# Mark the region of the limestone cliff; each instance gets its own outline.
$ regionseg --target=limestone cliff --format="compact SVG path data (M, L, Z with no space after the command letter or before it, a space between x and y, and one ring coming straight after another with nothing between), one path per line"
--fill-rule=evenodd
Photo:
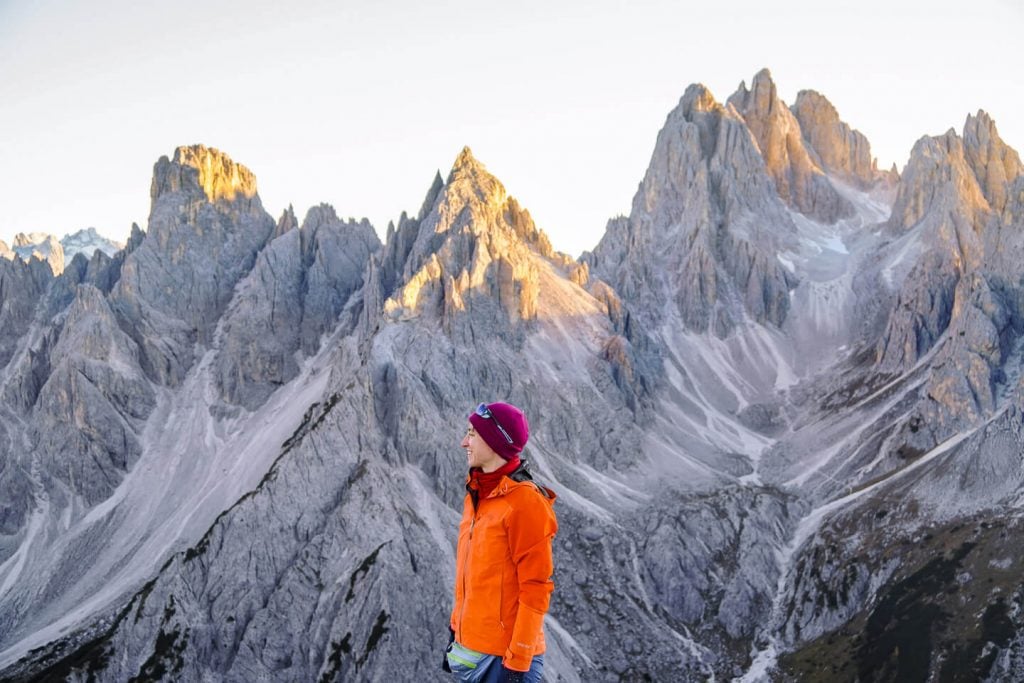
M832 186L822 170L811 157L805 142L800 122L778 96L770 72L764 68L754 76L750 90L743 82L727 102L742 116L754 139L779 195L790 206L814 219L828 223L853 215L853 208Z

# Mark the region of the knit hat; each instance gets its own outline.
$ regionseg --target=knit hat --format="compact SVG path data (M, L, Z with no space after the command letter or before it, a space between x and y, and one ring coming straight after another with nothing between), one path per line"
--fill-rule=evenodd
M529 426L525 415L519 408L507 403L496 402L488 404L482 404L467 417L476 431L493 450L506 461L521 453L529 437Z

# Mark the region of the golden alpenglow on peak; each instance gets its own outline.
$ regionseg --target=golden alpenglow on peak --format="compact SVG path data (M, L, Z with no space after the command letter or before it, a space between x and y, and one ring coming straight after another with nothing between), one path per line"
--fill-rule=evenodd
M453 170L462 167L474 166L479 165L479 163L474 156L470 147L467 145L462 148L455 161L453 166Z
M214 148L199 144L179 147L175 150L174 163L195 168L199 174L198 182L210 203L222 199L232 201L240 195L246 198L253 198L257 193L255 176L247 167L236 163L227 155Z
M459 203L471 203L473 199L486 205L493 207L502 206L508 198L506 190L502 183L487 170L484 165L474 157L469 147L465 146L460 152L453 165L448 178L446 193L449 199L460 198Z
M684 103L684 114L689 115L696 112L712 112L722 109L720 105L706 86L700 83L696 83L689 86L681 99L681 103Z

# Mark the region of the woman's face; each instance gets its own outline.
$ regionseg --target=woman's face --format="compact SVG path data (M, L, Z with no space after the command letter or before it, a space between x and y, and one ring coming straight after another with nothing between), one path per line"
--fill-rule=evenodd
M469 468L479 467L485 471L492 471L504 462L501 458L483 439L470 424L461 443L462 448L466 451Z

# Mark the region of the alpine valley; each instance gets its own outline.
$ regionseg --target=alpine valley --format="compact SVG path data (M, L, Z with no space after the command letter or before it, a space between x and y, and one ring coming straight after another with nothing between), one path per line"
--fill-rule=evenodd
M532 423L527 455L536 477L558 493L555 587L547 628L546 681L1024 681L1024 167L983 110L967 117L962 129L918 140L903 171L877 169L867 142L819 92L803 91L787 106L766 69L722 102L701 85L690 86L665 121L628 215L610 219L601 242L577 260L562 254L468 148L429 183L421 210L388 226L383 244L368 221L344 220L327 204L273 218L262 205L253 173L214 148L185 146L154 164L148 228L135 226L123 250L52 258L61 245L47 236L0 248L0 678L13 681L439 681L454 574L454 544L466 470L459 444L468 412L480 401L507 400L524 408Z

